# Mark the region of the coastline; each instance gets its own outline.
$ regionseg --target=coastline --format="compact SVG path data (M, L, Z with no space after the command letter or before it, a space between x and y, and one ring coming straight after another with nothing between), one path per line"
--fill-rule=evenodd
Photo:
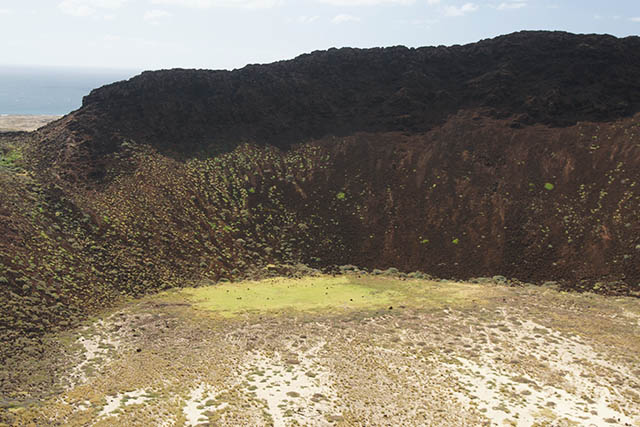
M62 117L61 115L22 115L0 114L0 132L31 131L33 131L45 125Z

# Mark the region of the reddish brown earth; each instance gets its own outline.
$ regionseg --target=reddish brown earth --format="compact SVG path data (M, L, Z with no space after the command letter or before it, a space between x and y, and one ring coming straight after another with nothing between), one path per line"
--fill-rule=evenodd
M15 158L0 169L0 283L3 287L0 341L17 343L70 323L122 297L175 286L198 278L227 279L257 274L264 266L303 263L320 269L350 263L367 269L394 267L406 272L419 270L438 277L463 279L497 275L528 282L560 281L568 289L639 294L640 278L640 39L563 33L523 32L464 46L429 48L345 49L316 52L288 61L229 72L182 70L152 72L95 90L85 98L82 108L34 133L0 134L3 158ZM25 349L27 344L3 347L4 357Z

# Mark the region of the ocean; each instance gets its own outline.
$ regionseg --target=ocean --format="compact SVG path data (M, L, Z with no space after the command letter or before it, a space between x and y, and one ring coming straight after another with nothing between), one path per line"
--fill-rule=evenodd
M79 108L82 103L83 96L89 94L91 90L113 82L129 79L140 72L135 70L114 70L84 69L49 67L27 67L5 66L0 65L0 115L64 115Z

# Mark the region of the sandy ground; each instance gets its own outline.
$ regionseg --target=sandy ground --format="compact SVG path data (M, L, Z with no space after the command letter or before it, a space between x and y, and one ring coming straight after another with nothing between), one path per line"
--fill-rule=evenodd
M136 301L75 332L75 343L68 355L74 362L61 377L66 390L38 404L13 409L18 424L112 425L185 425L296 425L535 426L640 426L640 300L628 298L609 298L588 294L565 294L548 288L480 285L483 291L425 308L407 305L371 310L265 313L249 313L229 318L194 309L183 295L158 296Z
M0 132L17 131L33 131L63 116L55 115L0 115Z

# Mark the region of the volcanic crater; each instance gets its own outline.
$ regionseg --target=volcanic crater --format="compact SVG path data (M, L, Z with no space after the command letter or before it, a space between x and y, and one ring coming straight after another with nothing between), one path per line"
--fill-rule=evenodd
M150 72L91 91L81 108L32 132L0 132L0 423L111 424L163 419L176 423L275 424L446 424L538 420L640 423L638 355L640 271L640 38L551 32L521 32L462 46L413 48L337 49L314 52L286 61L228 71L176 69ZM411 390L406 368L419 376L438 369L445 376L424 378ZM168 343L181 358L176 367L163 346ZM392 394L373 396L363 393L374 386ZM561 368L581 364L562 382ZM346 342L353 343L365 360L354 358ZM322 298L325 281L327 304L305 304ZM219 366L204 366L206 358L218 358ZM606 328L600 333L592 320L595 315ZM209 286L215 290L202 296L197 289ZM214 306L214 322L203 307ZM285 382L289 388L269 393Z

